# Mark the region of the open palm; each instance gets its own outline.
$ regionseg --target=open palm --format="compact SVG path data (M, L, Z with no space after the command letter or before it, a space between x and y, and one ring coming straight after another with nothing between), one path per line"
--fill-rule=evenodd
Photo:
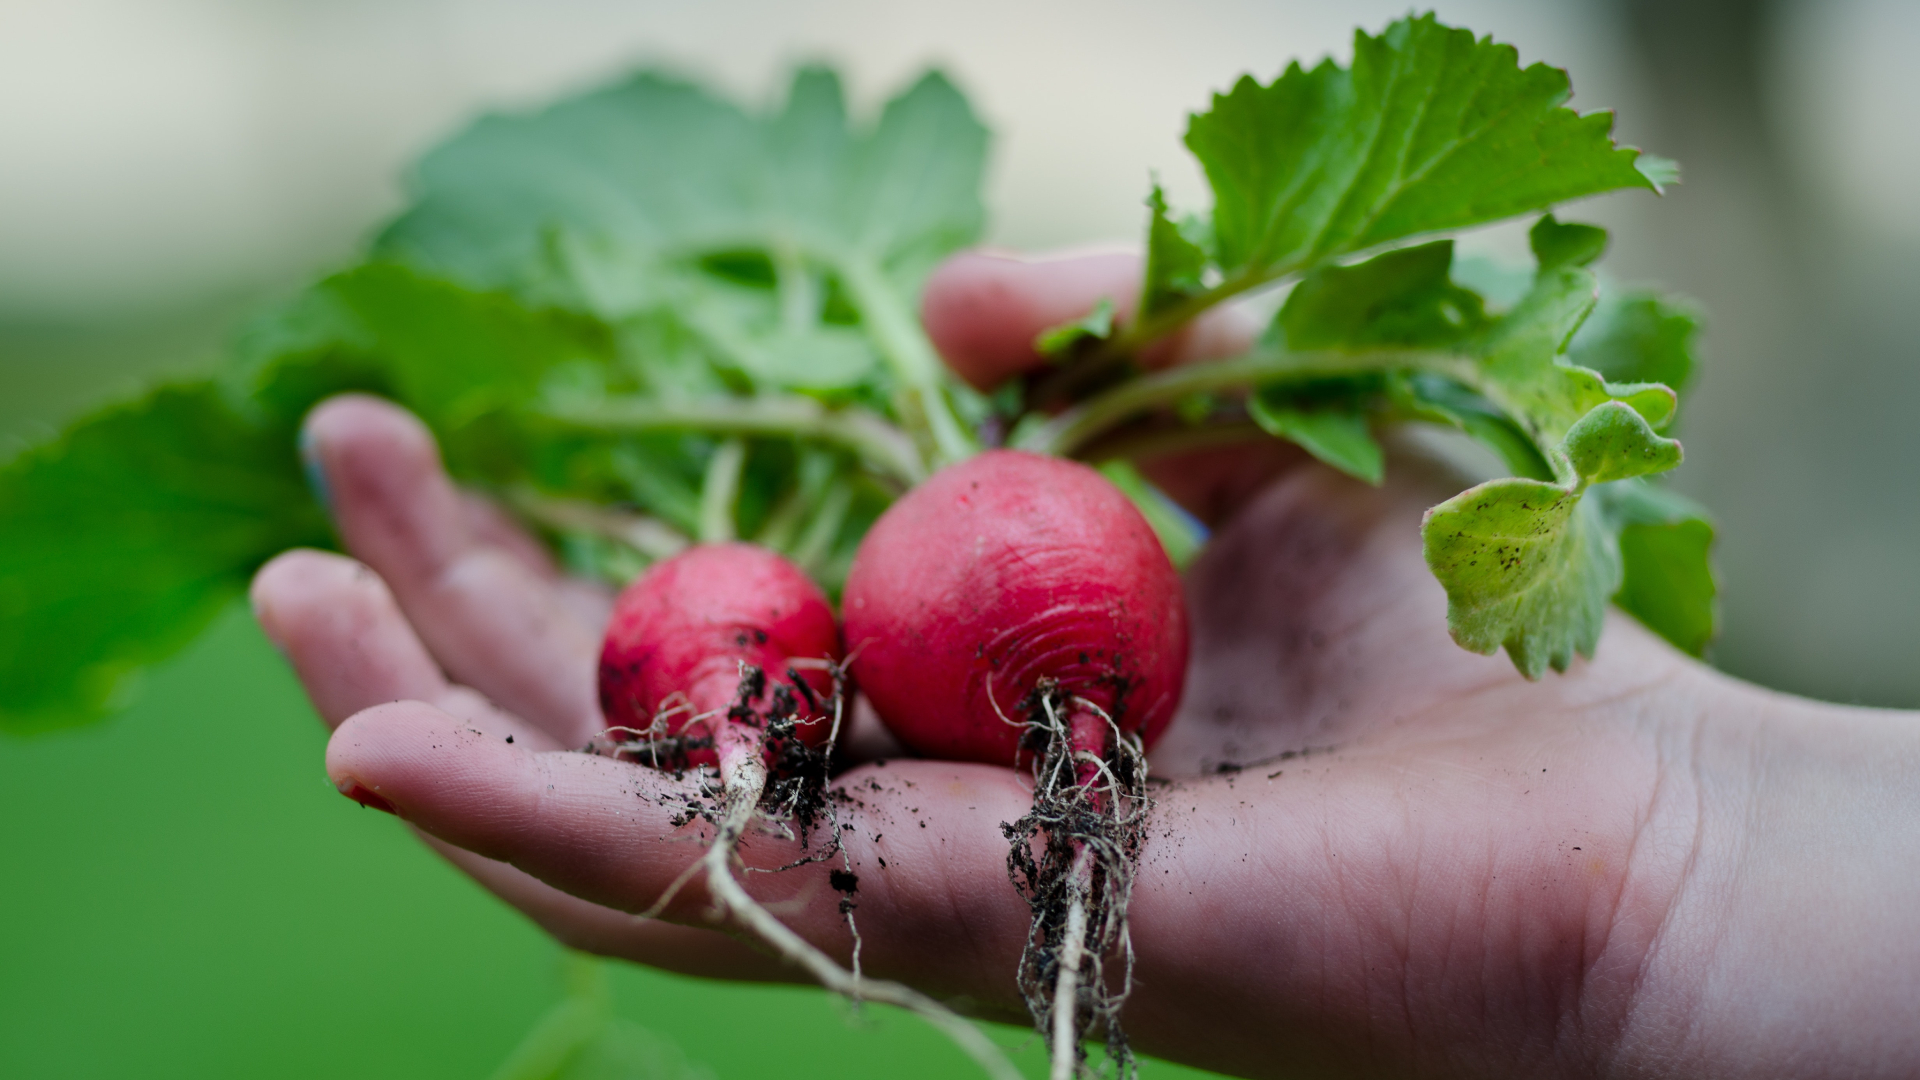
M1420 557L1419 515L1459 484L1411 457L1373 490L1273 446L1161 462L1156 478L1219 529L1187 577L1194 652L1182 713L1153 755L1155 809L1131 908L1136 981L1124 1015L1137 1048L1240 1075L1905 1075L1920 1058L1920 915L1883 900L1910 887L1919 753L1910 716L1816 707L1725 680L1616 614L1595 661L1529 684L1503 658L1469 655L1447 639L1444 596ZM287 653L333 734L327 769L349 795L398 813L441 852L570 945L679 971L754 980L793 975L714 926L697 880L658 921L636 920L703 850L699 825L675 825L695 782L575 751L602 728L593 675L608 598L557 574L536 545L447 481L428 433L402 411L369 398L340 398L316 410L307 433L351 558L290 552L260 572L253 598L265 630ZM1001 825L1026 811L1030 794L1008 769L898 758L868 761L843 775L865 969L999 1015L1018 1009L1014 973L1030 915L1007 879ZM1039 264L966 255L936 274L927 299L928 330L963 375L987 384L1030 363L1033 333L1129 288L1137 264L1121 257ZM844 960L853 946L822 866L744 879L791 927ZM753 836L742 852L751 867L778 867L796 854L789 839ZM1857 850L1861 814L1908 823L1872 858ZM1198 357L1233 347L1234 327L1218 322L1169 350ZM1876 1037L1808 1036L1806 1020L1825 1016ZM884 733L856 731L854 746L884 754ZM1836 799L1835 771L1858 797Z

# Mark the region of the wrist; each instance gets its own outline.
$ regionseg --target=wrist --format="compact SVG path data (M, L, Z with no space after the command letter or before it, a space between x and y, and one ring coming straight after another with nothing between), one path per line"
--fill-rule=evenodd
M1620 1046L1623 1065L1685 1075L1908 1076L1920 1069L1920 905L1913 901L1914 868L1920 865L1920 719L1909 713L1830 706L1775 694L1703 671L1699 706L1682 752L1669 765L1685 772L1668 784L1671 823L1691 819L1692 833L1670 827L1665 842L1687 844L1685 871L1648 956Z

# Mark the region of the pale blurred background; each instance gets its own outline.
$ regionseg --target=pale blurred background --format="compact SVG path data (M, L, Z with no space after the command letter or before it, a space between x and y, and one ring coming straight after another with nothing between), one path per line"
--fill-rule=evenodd
M1345 56L1355 24L1376 28L1407 10L1400 3L1209 0L1180 3L978 0L972 3L612 0L0 0L0 456L44 435L79 408L124 393L143 377L208 364L236 313L350 257L370 230L400 205L399 177L408 160L482 109L526 107L652 61L710 78L745 100L767 101L796 61L825 58L842 65L857 101L870 107L928 63L944 66L970 94L995 130L989 197L994 242L1029 248L1135 238L1149 174L1157 171L1185 205L1200 203L1196 174L1178 142L1185 115L1243 70L1271 77L1289 57ZM1683 162L1687 183L1665 198L1622 194L1572 212L1617 230L1605 269L1619 278L1658 280L1703 300L1710 317L1706 372L1685 421L1688 461L1677 481L1719 515L1727 629L1715 657L1726 669L1775 686L1842 700L1920 706L1920 352L1912 333L1920 287L1920 86L1908 69L1920 49L1920 5L1908 0L1483 0L1439 4L1440 14L1572 71L1578 108L1617 108L1622 138ZM1513 251L1512 231L1482 241Z

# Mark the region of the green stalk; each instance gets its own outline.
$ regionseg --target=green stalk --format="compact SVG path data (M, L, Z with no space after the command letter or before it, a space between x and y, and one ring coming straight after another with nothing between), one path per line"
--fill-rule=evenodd
M944 389L944 368L913 312L905 305L876 265L866 258L851 257L838 261L837 268L857 307L870 336L903 384L906 412L917 421L932 444L935 467L960 461L978 452L982 448L957 417Z
M690 543L687 537L663 521L646 515L630 513L589 501L546 496L531 488L521 487L506 492L507 502L521 514L548 528L589 533L624 545L650 561L668 558L685 549Z
M817 323L822 305L821 289L794 244L782 238L771 247L771 259L774 265L782 328L790 333L800 333L812 329Z
M1124 327L1110 341L1102 354L1130 355L1175 332L1213 307L1234 297L1272 283L1292 272L1288 269L1277 272L1254 274L1240 273L1226 279L1214 287Z
M829 410L810 398L797 397L723 398L668 403L644 398L618 398L547 405L538 411L549 420L579 428L603 432L694 431L717 435L786 437L835 444L855 454L877 473L910 488L928 473L917 447L897 427L868 410L852 407Z
M715 451L709 462L702 485L699 520L699 541L704 544L723 543L736 539L735 512L746 455L746 446L743 440L734 438L726 441Z
M821 502L817 512L793 548L791 555L794 562L810 574L817 575L825 558L831 553L833 541L838 537L852 503L854 494L852 485L844 479L830 486Z
M1385 350L1362 353L1318 352L1313 353L1263 352L1217 363L1186 365L1138 377L1092 398L1044 422L1017 432L1014 442L1019 448L1069 457L1107 431L1151 409L1167 407L1196 394L1226 391L1241 391L1287 379L1304 379L1392 368L1417 368L1445 373L1472 385L1477 383L1477 368L1470 358L1409 350Z
M798 471L798 481L769 514L754 542L759 545L790 556L796 537L804 528L809 516L809 510L818 504L823 494L834 480L837 469L837 454L803 448Z

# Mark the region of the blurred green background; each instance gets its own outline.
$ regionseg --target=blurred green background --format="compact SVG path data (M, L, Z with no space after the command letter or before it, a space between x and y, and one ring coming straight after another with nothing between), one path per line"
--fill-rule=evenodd
M794 61L827 56L847 70L856 100L871 104L930 62L952 72L996 130L989 194L995 242L1025 248L1134 239L1150 169L1188 206L1200 189L1178 143L1184 115L1243 69L1270 77L1289 56L1345 55L1354 24L1376 27L1406 10L1399 1L1201 0L1172 9L1143 2L651 0L0 0L0 459L158 374L205 368L242 312L345 259L398 203L404 163L481 109L534 103L644 61L665 61L755 99L772 93ZM1572 71L1579 108L1616 107L1624 140L1683 161L1687 183L1664 198L1618 196L1565 213L1615 230L1604 272L1668 285L1700 299L1709 313L1705 374L1683 419L1688 458L1677 483L1718 514L1726 628L1713 659L1732 673L1790 691L1878 705L1920 706L1920 371L1911 310L1920 294L1920 88L1905 73L1920 49L1920 6L1903 0L1462 0L1439 13ZM390 817L359 811L330 791L321 771L322 734L285 669L238 609L187 654L157 671L128 711L92 730L0 743L0 1076L485 1077L562 994L561 954L539 932L419 849ZM876 1013L863 1021L811 990L727 987L619 967L611 979L616 1007L718 1077L972 1076L959 1055L913 1020ZM1472 241L1493 254L1522 252L1519 236L1496 229ZM1149 1078L1187 1075L1154 1062Z

